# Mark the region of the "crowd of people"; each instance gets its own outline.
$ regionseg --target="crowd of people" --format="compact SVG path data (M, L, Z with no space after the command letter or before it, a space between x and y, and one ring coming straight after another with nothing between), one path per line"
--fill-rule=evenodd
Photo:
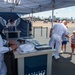
M72 51L71 54L74 54L75 42L75 31L73 31L73 33L70 37L68 29L67 22L66 20L61 21L63 22L53 25L51 29L50 28L50 33L49 38L50 36L49 44L51 47L56 49L56 51L53 55L55 59L59 59L60 57L60 53L66 52L66 48L67 42L71 41L71 47ZM71 40L68 39L71 38Z

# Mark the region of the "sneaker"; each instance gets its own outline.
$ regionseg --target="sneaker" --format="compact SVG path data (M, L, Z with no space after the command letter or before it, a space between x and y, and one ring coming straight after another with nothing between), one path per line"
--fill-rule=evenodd
M57 56L54 56L55 59L59 59L61 57Z
M62 49L60 52L61 53L63 53Z

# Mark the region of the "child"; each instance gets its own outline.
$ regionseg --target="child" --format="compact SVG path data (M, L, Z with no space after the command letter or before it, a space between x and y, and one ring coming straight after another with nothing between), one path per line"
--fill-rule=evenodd
M75 44L75 31L73 31L73 34L71 36L71 44L72 54L74 54Z
M69 40L65 35L64 33L62 36L62 42L61 49L61 53L66 52L66 47L67 43ZM65 27L68 28L68 26ZM66 33L69 34L69 32Z

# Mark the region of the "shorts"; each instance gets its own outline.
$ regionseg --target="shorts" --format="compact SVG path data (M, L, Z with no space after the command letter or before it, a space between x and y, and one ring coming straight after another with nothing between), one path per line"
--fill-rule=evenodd
M67 44L67 41L62 41L62 45Z
M75 48L75 44L72 44L71 42L71 48Z

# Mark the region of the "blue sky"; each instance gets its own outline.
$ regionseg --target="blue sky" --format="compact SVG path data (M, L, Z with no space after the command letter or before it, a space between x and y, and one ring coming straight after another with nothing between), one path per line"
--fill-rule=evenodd
M64 17L71 18L71 17L75 18L75 6L71 6L73 7L61 8L62 9L57 9L54 11L54 15L57 17L66 18ZM37 16L42 17L46 17L44 18L51 16L52 15L52 11L47 11L45 12L44 12L33 14L33 16L36 16L39 17Z
M56 17L67 18L65 17L70 18L72 17L75 18L75 6L71 6L73 7L69 7L58 9L57 8L54 12L54 14ZM47 17L52 16L52 11L50 10L51 11L46 11L38 13L33 14L33 15L34 16L38 17L38 16L42 18L42 17L45 18L49 18ZM32 15L32 14L30 14L31 17ZM29 16L29 15L28 15L28 16Z

